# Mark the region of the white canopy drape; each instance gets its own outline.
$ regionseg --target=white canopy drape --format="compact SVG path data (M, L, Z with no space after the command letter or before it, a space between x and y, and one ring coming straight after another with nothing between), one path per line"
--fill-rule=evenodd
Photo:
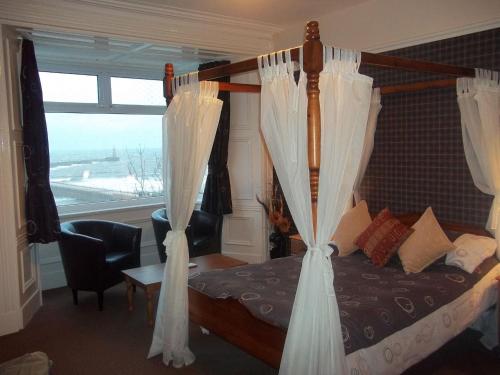
M458 100L461 116L462 133L465 155L474 183L483 193L493 195L494 199L489 215L486 228L494 234L499 244L497 248L497 256L500 260L500 88L499 73L480 69L476 69L476 78L461 78L457 80L457 90Z
M218 89L218 82L198 82L196 73L182 77L184 85L179 86L163 118L163 142L164 186L167 213L172 229L168 232L164 243L166 247L167 259L160 294L152 343L148 357L163 353L163 361L167 366L172 360L174 368L191 364L195 358L188 346L188 271L189 255L185 230L189 222L202 181L216 132L223 102L217 99Z
M361 156L370 103L372 79L357 73L361 54L336 49L334 57L331 48L325 48L325 66L320 76L321 130L321 165L319 186L317 230L315 241L313 230L307 152L307 98L305 73L301 70L298 85L294 82L292 62L289 51L285 51L285 63L274 54L258 57L259 69L262 83L261 94L261 128L293 218L298 230L308 249L304 257L280 368L280 374L345 374L347 370L338 308L333 283L333 272L330 256L332 251L328 243L337 226L347 201L351 195Z
M374 143L374 138L377 125L377 121L379 113L382 107L381 102L380 88L374 88L372 92L371 101L368 118L362 154L358 172L354 185L354 194L355 202L357 203L361 200L359 190L373 151Z

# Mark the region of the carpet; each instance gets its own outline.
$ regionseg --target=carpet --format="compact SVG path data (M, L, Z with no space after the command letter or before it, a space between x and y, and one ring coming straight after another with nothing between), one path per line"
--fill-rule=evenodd
M104 292L104 311L98 312L96 293L79 292L79 306L73 306L71 292L67 287L45 291L43 297L44 305L24 330L13 334L0 337L0 363L29 352L44 351L54 363L52 370L53 375L100 375L175 374L179 375L196 374L238 375L248 374L271 375L279 372L212 334L204 336L197 325L190 324L190 347L197 357L193 365L179 369L164 366L159 355L147 361L146 357L154 330L146 324L146 302L143 291L138 288L135 297L135 311L129 312L127 308L126 288L124 284L120 284ZM478 336L471 331L466 331L428 358L407 371L407 375L427 374L500 374L500 362L494 353L487 351L481 347L477 340Z

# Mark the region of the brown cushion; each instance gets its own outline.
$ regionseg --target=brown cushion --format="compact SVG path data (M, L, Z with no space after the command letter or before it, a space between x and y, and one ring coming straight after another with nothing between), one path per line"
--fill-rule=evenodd
M398 253L406 273L416 273L420 272L435 261L450 251L454 250L455 246L451 242L441 228L430 207L429 206L416 223L412 227L415 231L400 247Z
M369 226L372 221L368 209L367 203L363 200L354 207L349 210L343 215L333 236L332 239L339 251L339 256L345 256L351 254L359 248L355 244L357 237Z
M413 230L409 228L396 219L386 207L375 217L373 221L363 233L357 238L356 243L372 261L377 266L382 267L387 263L391 256L395 254L400 244L407 239Z

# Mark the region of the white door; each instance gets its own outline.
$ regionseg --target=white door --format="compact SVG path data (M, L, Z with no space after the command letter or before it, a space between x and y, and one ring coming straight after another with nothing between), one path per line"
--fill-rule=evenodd
M224 223L222 237L222 253L251 263L258 263L268 259L268 229L266 215L256 200L256 195L265 200L267 193L267 183L269 179L270 163L260 132L260 95L255 93L231 93L231 121L228 162L233 206L233 214L224 216ZM259 83L257 72L252 72L231 77L231 82L248 83Z
M41 297L35 246L29 246L27 240L24 198L25 184L25 175L23 157L23 150L19 77L19 64L20 58L19 51L20 43L15 32L6 26L2 26L0 33L1 40L0 57L0 198L1 205L0 219L0 334L4 334L17 331L26 325L41 305Z

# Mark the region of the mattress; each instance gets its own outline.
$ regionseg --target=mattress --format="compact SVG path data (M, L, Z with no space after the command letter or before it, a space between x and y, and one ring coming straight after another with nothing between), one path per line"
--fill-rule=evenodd
M495 298L490 296L495 277L500 273L500 267L495 258L489 258L470 275L458 268L445 265L443 259L438 261L419 274L405 274L398 258L394 257L386 267L377 269L361 251L347 257L331 257L335 275L334 285L339 308L345 351L352 374L399 373L426 356L468 326L479 313L494 303ZM272 260L266 263L196 274L188 281L191 287L213 298L236 298L257 318L286 330L288 325L303 257L293 256Z

